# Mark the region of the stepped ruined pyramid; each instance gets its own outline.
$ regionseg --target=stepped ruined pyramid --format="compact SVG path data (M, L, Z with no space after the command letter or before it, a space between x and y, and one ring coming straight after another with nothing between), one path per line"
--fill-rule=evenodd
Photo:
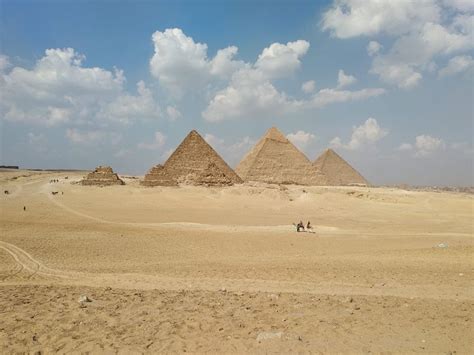
M366 179L332 149L326 149L313 163L317 170L324 174L327 180L326 185L362 185L366 186L370 184Z
M240 178L227 164L209 144L201 137L197 131L193 130L187 136L163 165L158 165L152 168L145 176L141 184L147 186L175 186L179 184L201 185L212 186L221 186L230 185L243 182Z
M325 185L325 179L324 175L318 172L306 156L300 151L276 128L272 126L247 155L245 156L236 168L236 173L245 181L256 181L268 183L310 185Z
M125 185L124 181L119 178L117 174L113 172L112 168L108 166L99 166L92 172L87 175L81 182L82 185L111 186L109 185Z

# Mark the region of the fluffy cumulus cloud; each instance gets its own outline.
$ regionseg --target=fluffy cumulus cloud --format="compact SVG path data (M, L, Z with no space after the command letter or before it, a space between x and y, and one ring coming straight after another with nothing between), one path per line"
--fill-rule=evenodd
M298 132L292 133L287 134L287 139L291 141L294 144L300 149L304 150L308 145L316 140L316 136L314 134L300 130Z
M217 92L210 102L207 108L203 111L202 115L207 121L214 122L245 117L252 118L268 117L274 115L279 115L290 112L300 105L298 102L287 97L285 93L279 92L271 82L258 70L251 69L247 70L242 70L234 74L229 86Z
M96 67L84 67L83 62L86 58L70 48L64 49L47 49L43 57L39 59L32 69L14 67L10 70L2 73L0 83L3 98L0 102L0 112L4 118L9 121L31 123L49 126L53 126L62 124L93 125L103 126L112 123L124 123L143 118L156 118L159 114L159 108L143 82L138 83L138 95L135 96L127 93L124 88L125 78L122 71L118 70L110 71ZM70 132L71 139L77 141L82 139Z
M439 150L444 150L446 145L443 140L439 138L433 137L429 135L420 135L415 138L415 147L416 151L415 156L420 157L425 157L430 155Z
M176 121L176 120L181 118L182 116L181 112L176 108L172 106L167 106L166 110L167 116L168 117L170 121Z
M396 85L402 88L411 88L417 85L422 77L422 72L427 70L429 71L433 61L438 56L445 56L467 50L473 48L472 34L466 34L459 30L446 28L439 24L431 23L427 23L419 30L408 34L397 39L391 49L387 54L377 56L374 60L372 67L371 72L378 75L381 79L388 83Z
M383 46L378 42L376 41L370 41L366 48L369 56L373 56L379 53Z
M368 54L374 58L370 72L378 76L383 81L407 90L418 85L423 77L424 72L431 73L436 66L436 60L471 50L474 46L472 24L474 18L472 14L473 8L472 1L456 0L421 0L417 1L407 0L390 1L384 2L377 0L339 0L334 2L333 6L323 15L322 28L330 32L333 36L344 39L360 36L372 37L386 35L395 37L393 45L383 54L382 47L377 41L370 41L367 47ZM446 7L450 11L443 12Z
M439 77L452 76L470 70L471 74L474 67L474 59L468 55L458 56L451 58L445 67L439 70L438 75Z
M335 137L330 143L331 146L335 148L341 148L349 150L360 150L365 147L373 145L387 135L388 131L380 127L376 119L372 118L368 118L361 126L353 127L353 130L350 141L345 145L339 137Z
M179 28L171 28L162 32L156 31L152 36L152 40L154 44L154 54L150 61L150 70L152 75L159 80L160 84L167 89L173 94L178 97L182 96L185 92L200 89L208 84L214 78L228 78L237 70L246 65L244 62L232 59L237 55L238 48L234 46L229 47L219 50L214 58L209 59L207 53L207 44L195 42L193 38L188 36Z
M156 131L154 135L154 140L150 143L140 143L136 146L140 149L153 150L158 150L162 148L163 148L166 143L167 137L162 132L158 131Z
M11 64L9 60L8 56L0 54L0 73L4 71L11 66Z
M444 150L446 146L445 142L440 138L430 136L430 135L423 134L416 136L414 144L408 143L402 143L397 149L398 151L403 152L413 152L413 156L417 158L422 158L430 156L437 151ZM458 148L451 144L451 148L454 149Z
M309 80L311 81L307 81L302 84L301 89L303 92L309 94L314 92L316 87L316 84L314 80Z
M144 82L140 81L137 85L137 91L138 95L132 95L127 93L119 94L116 98L105 105L104 104L98 114L99 117L104 119L118 122L128 124L138 117L144 119L158 119L161 115L161 109L153 97L151 90L147 88Z
M351 85L357 81L357 80L354 76L345 74L343 70L341 68L338 73L338 88L343 88Z
M269 47L265 48L259 56L255 64L256 69L269 78L278 78L290 75L300 68L301 64L300 58L306 54L310 46L309 42L302 40L298 40L293 42L288 42L287 44L273 43Z
M362 100L379 96L385 93L385 89L377 88L370 88L352 91L340 89L355 82L356 78L350 75L346 75L341 69L338 74L338 87L334 89L325 88L315 92L315 85L314 81L305 82L302 86L304 92L313 94L305 100L291 98L283 92L277 90L271 79L278 77L277 72L288 75L300 67L295 61L287 60L278 61L275 57L271 59L278 64L268 64L267 70L262 70L262 64L249 66L234 73L229 85L216 93L202 114L207 121L214 122L245 117L250 118L273 117L293 113L298 111L319 108L331 104ZM287 55L287 51L283 51L279 44L280 50L271 52ZM264 49L258 60L267 52L273 45ZM301 41L288 42L287 46L293 46ZM282 63L288 63L288 68L283 70ZM304 54L303 48L294 53ZM296 47L306 48L302 44Z
M290 77L301 68L303 58L309 50L310 43L301 39L285 43L272 43L261 51L253 64L236 59L238 48L233 46L218 50L213 58L208 57L207 44L197 42L178 28L155 32L152 37L155 49L154 54L150 61L150 72L175 98L182 98L187 91L203 93L210 98L206 108L201 112L206 121L214 122L242 118L273 117L292 113L299 110L317 108L332 103L356 100L379 95L381 91L362 90L358 91L345 91L339 90L352 84L356 81L355 77L345 74L342 70L339 74L339 85L335 92L323 92L315 93L315 81L308 81L302 85L302 90L307 94L312 94L311 99L301 100L290 97L275 86L275 80ZM173 114L167 112L167 116L172 120Z
M439 20L440 16L440 9L434 1L428 0L403 0L391 1L369 0L337 0L329 10L324 15L322 21L322 28L331 32L332 35L339 38L348 38L360 36L371 36L379 34L399 35L420 27L427 22L435 22Z

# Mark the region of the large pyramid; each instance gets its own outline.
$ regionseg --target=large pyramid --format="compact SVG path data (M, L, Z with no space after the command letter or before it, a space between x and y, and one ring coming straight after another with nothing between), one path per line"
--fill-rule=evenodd
M236 168L236 173L245 181L259 181L268 183L289 184L314 185L325 185L325 179L323 175L318 172L305 155L301 152L276 128L272 126L247 155L245 156Z
M117 174L113 172L112 168L108 166L99 166L92 172L87 175L81 182L82 185L94 185L99 186L120 185L124 185L124 181L119 178Z
M317 158L313 164L320 172L326 176L327 181L327 185L369 185L369 183L366 179L335 152L331 149L327 149Z
M195 185L230 185L243 182L240 178L225 162L211 146L199 135L197 131L192 130L163 165L158 165L152 168L141 183L147 186L164 186L177 185L181 183Z

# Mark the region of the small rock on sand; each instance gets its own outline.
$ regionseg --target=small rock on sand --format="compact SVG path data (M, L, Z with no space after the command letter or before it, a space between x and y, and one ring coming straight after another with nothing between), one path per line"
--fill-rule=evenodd
M86 295L81 295L78 300L79 303L92 302L92 300Z

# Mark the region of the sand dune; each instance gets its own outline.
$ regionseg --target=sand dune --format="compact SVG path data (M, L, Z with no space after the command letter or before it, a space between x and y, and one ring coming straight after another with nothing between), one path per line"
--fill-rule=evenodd
M75 184L84 174L76 172L0 172L1 187L10 193L1 195L0 280L0 308L3 314L0 329L0 351L120 352L249 352L348 351L443 352L472 353L472 316L473 286L472 261L473 243L473 196L468 194L407 191L387 188L277 186L256 183L217 188L191 187L142 187L137 179L125 178L126 186L94 187ZM311 220L316 233L296 233L292 222ZM77 301L83 293L93 300L82 307Z

